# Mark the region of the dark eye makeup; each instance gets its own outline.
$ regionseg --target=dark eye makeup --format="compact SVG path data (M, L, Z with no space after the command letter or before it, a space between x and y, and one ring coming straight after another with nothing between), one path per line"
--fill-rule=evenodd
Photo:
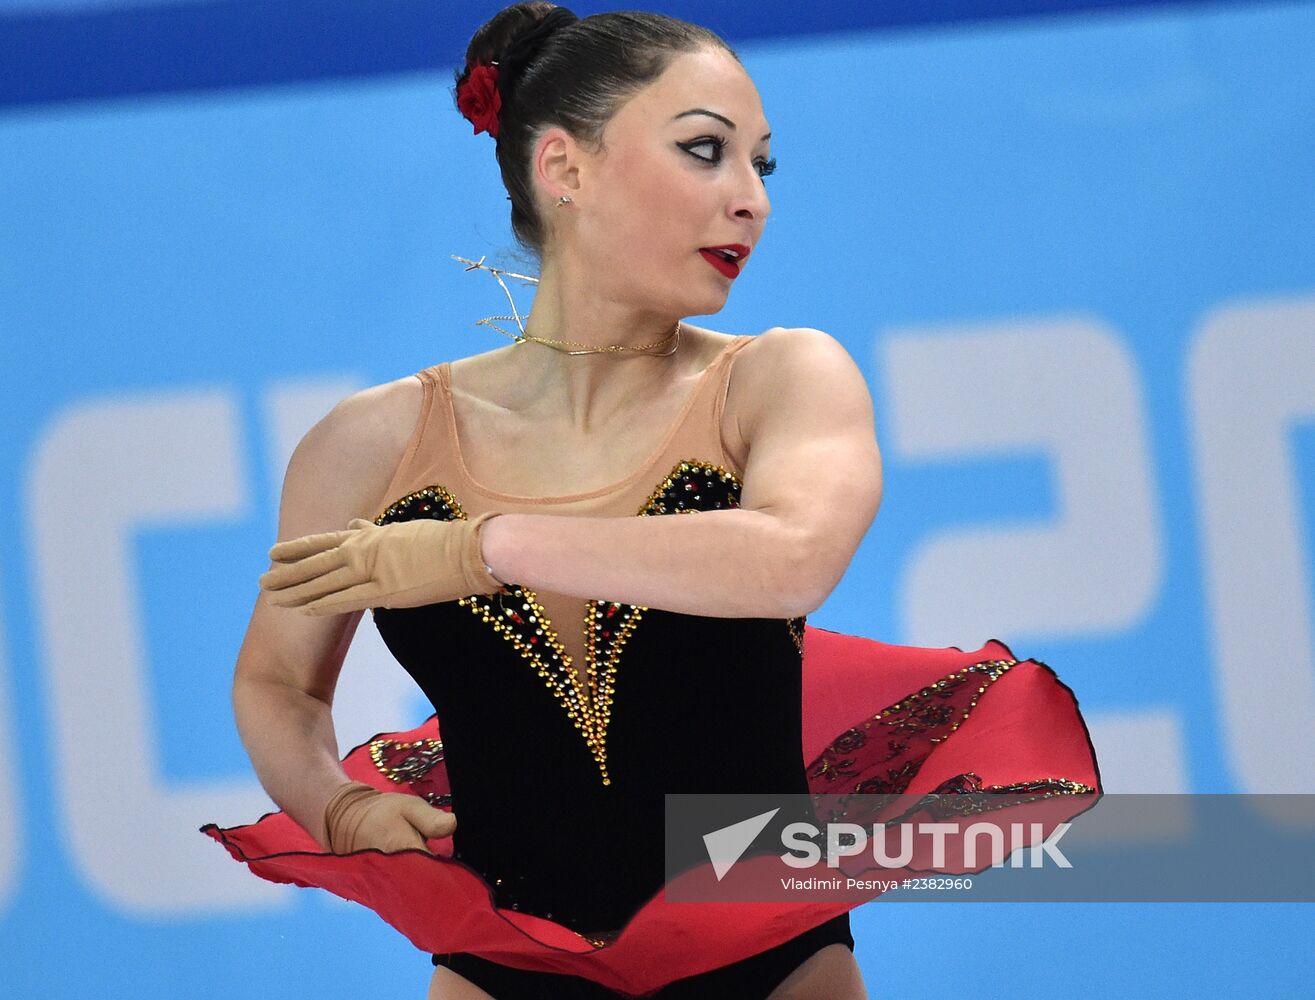
M713 164L719 163L723 156L723 151L728 144L727 140L719 136L706 136L687 142L676 143L680 148L704 163ZM760 159L755 162L758 168L759 176L763 179L775 171L777 163L776 157L764 160ZM715 151L714 157L707 157L691 151L702 146L712 146Z

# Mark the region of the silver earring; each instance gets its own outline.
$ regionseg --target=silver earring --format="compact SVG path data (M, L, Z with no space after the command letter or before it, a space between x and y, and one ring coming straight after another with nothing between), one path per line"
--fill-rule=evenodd
M567 194L564 194L558 198L557 204L559 207L567 204L572 203L573 199Z

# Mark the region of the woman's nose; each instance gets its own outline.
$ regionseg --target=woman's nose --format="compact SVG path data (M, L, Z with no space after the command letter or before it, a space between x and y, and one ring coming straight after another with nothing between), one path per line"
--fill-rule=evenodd
M730 207L733 216L741 220L753 220L760 223L765 221L771 210L771 204L762 178L755 167L750 166L737 182L739 186L736 197L732 199Z

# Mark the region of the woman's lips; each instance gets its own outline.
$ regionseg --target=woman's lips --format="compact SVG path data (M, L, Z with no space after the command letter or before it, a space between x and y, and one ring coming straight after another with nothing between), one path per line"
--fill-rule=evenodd
M727 260L718 254L708 249L699 249L700 254L723 275L732 279L738 277L740 270L739 263Z

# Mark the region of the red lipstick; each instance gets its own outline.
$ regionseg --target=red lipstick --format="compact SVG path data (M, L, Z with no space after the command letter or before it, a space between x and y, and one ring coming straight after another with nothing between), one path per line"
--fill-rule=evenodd
M727 244L714 247L706 247L699 250L700 254L715 268L726 277L733 279L739 276L744 261L749 254L751 248L742 244Z

